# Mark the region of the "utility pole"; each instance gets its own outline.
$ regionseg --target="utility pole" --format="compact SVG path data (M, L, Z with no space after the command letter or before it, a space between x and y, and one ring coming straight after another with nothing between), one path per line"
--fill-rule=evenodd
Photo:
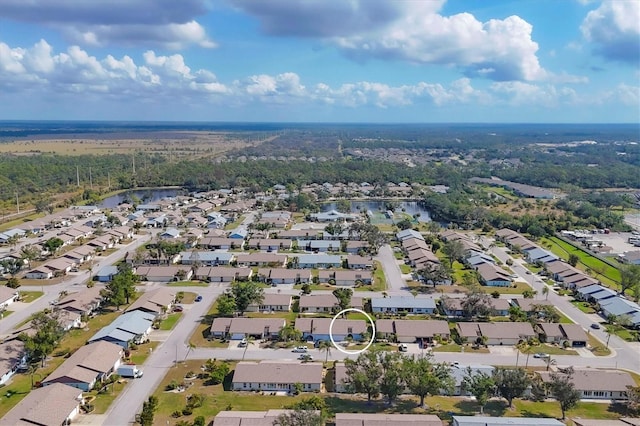
M79 166L77 166L76 169L76 175L77 183L77 187L80 187L79 170Z
M92 184L92 176L91 167L89 167L89 171L90 183L90 187L91 191L93 189Z
M133 171L134 176L136 172L135 167L135 154L136 153L132 154L132 157Z
M19 194L18 191L15 191L16 198L17 212L19 215L20 211L19 198Z
M110 190L110 174L108 171L108 190Z

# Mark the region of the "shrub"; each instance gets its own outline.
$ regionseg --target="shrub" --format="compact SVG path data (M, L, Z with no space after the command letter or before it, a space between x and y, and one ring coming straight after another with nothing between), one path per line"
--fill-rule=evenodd
M174 418L178 418L182 416L182 412L179 410L175 410L172 414L171 416Z
M205 426L205 420L204 416L199 416L195 418L192 424L194 426Z
M178 388L179 384L176 380L172 380L168 385L167 383L166 390L172 391L170 390L174 390Z
M191 415L193 412L193 408L189 406L185 406L182 410L182 414L186 416Z

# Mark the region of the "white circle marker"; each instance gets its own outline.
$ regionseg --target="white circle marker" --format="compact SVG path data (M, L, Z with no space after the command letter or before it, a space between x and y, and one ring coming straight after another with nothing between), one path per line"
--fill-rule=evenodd
M371 346L374 341L376 333L375 324L371 317L365 312L359 309L355 308L348 308L341 311L334 316L330 324L329 332L329 336L331 341L335 348L339 350L339 351L348 355L356 355L361 353L367 350ZM363 314L368 320L372 327L372 331L370 340L366 346L362 349L355 351L349 351L342 348L335 342L332 331L333 326L336 319L340 316L347 312L351 312L351 311Z

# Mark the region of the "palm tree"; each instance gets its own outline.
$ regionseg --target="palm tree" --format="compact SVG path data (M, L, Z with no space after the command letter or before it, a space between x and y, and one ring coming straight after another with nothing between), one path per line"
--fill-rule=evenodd
M191 342L189 342L187 346L188 349L183 361L183 363L187 361L186 360L191 351L196 348L196 345Z
M542 289L542 294L545 295L545 300L548 300L549 290L548 286L545 284Z
M328 357L331 353L332 344L331 342L326 340L323 340L319 342L318 348L320 352L324 351L325 353L325 363L329 362L328 361Z

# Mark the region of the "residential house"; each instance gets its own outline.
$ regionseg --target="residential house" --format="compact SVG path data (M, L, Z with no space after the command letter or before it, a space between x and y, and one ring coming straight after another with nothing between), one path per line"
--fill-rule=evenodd
M346 242L346 252L349 254L357 254L368 251L369 247L369 243L365 241L350 240Z
M501 287L508 287L511 285L512 281L510 274L501 268L491 263L482 263L476 267L481 284L488 286Z
M205 248L211 250L220 250L243 249L245 241L241 239L237 239L221 237L205 237L198 243L199 247Z
M302 390L306 392L319 391L321 390L323 379L323 364L310 362L309 363L274 361L248 362L242 361L236 365L232 381L232 389L238 391L284 391L289 392L293 390L298 382L302 385Z
M502 322L494 323L460 322L456 324L456 331L460 337L470 343L479 343L483 342L489 345L515 345L521 341L525 341L536 336L531 324L527 322Z
M314 213L310 215L311 219L318 222L327 222L350 221L354 221L358 219L358 215L356 214L341 213L335 210L330 210L332 211L318 213Z
M193 273L192 269L187 266L140 266L136 268L135 274L139 276L142 281L157 282L167 282L188 280L192 277Z
M259 238L250 238L246 246L250 249L265 250L269 252L273 251L284 250L290 250L292 246L292 240L288 239L281 239Z
M246 228L242 227L238 227L230 232L228 236L228 238L232 239L236 239L245 240L248 235L248 231Z
M265 268L259 269L258 273L262 280L267 283L272 285L287 284L300 284L309 283L311 280L311 271L308 269L296 269L274 268Z
M0 342L0 385L3 385L8 382L10 378L14 375L21 365L25 365L26 361L26 354L23 342L17 338L13 338Z
M148 336L152 329L152 325L156 315L139 310L124 313L118 317L111 323L100 330L92 337L87 341L90 343L103 340L117 344L127 349L131 343L138 344L147 340Z
M377 413L336 413L335 418L335 426L381 426L385 425L402 426L443 426L443 423L437 415L427 414L399 414Z
M99 308L104 298L100 295L101 287L93 286L95 287L86 288L74 293L70 293L60 298L56 303L56 308L79 314L81 316L87 316L89 315Z
M300 240L305 240L318 239L320 230L315 229L293 229L289 230L281 230L277 231L277 235L279 239Z
M601 310L601 315L606 318L612 315L617 317L622 316L626 316L635 327L640 326L640 306L636 303L624 298L618 296L601 302L599 305Z
M309 269L315 269L338 268L342 267L342 260L341 256L337 255L317 254L308 254L304 255L299 255L297 258L298 265L297 266L298 268Z
M424 240L424 238L421 233L412 229L406 229L396 233L396 239L401 242L407 239L413 238L417 239L425 241Z
M251 277L253 272L251 268L232 268L219 266L217 267L200 267L196 269L195 276L196 279L208 282L230 283L236 280L244 279L245 276L248 280Z
M229 338L232 340L240 340L248 337L252 337L259 340L267 340L276 339L280 331L286 324L286 320L282 318L215 318L210 329L210 335L217 338Z
M614 420L591 419L577 418L571 418L575 426L640 426L640 418L631 418L627 417Z
M559 259L557 256L546 250L538 247L525 251L525 259L530 263L538 263L543 264L555 262Z
M69 259L65 258L56 258L58 259L53 259L45 263L44 267L52 271L54 276L59 276L66 275L73 268L77 266L74 262Z
M271 253L266 253L256 252L258 253L242 254L237 254L236 259L237 265L243 267L265 266L282 267L286 265L287 260L287 256L279 254Z
M217 251L185 251L180 253L180 263L184 265L216 266L228 266L235 258L235 254L231 252Z
M366 257L358 255L347 255L346 258L347 269L373 269L373 259L370 257Z
M563 346L566 345L570 347L587 347L588 338L587 334L582 327L578 324L550 323L540 323L535 325L534 329L538 332L540 341L548 343L555 343Z
M460 318L464 317L464 312L463 305L464 299L460 298L446 298L441 300L440 306L446 316L454 318ZM500 298L496 299L489 299L489 306L491 310L490 316L509 316L510 305L509 300Z
M81 347L68 358L55 370L41 382L43 386L50 386L56 383L59 383L74 387L86 392L92 390L95 385L104 381L120 366L123 354L123 349L119 345L104 341L99 341Z
M436 307L436 303L435 299L428 297L398 296L384 297L375 297L371 299L371 307L373 313L378 313L397 314L401 313L412 314L431 314L435 313Z
M304 295L303 293L299 300L299 311L302 313L330 313L338 307L338 299L332 294L316 294Z
M320 270L318 274L319 283L326 283L338 286L344 286L353 287L358 284L365 285L370 285L373 279L371 271L357 270Z
M464 382L465 377L468 376L469 370L470 368L472 376L481 373L491 376L495 370L495 367L488 365L484 365L480 364L476 365L469 365L455 364L450 367L451 376L454 382L454 387L451 395L456 396L471 396L470 390L465 389Z
M454 415L452 426L564 426L564 423L552 418L528 417L498 417L476 416L462 416Z
M368 325L366 321L360 320L335 319L331 328L332 318L297 318L295 322L295 328L303 333L303 339L310 342L329 341L331 334L335 342L341 342L350 339L357 341L362 339L362 336L367 330Z
M287 312L291 311L292 302L292 298L290 294L270 293L264 293L263 299L260 304L253 304L249 305L247 311L252 312Z
M625 371L613 370L587 369L575 369L571 380L576 388L581 394L582 399L627 400L627 386L631 386L635 387L636 383L629 373ZM544 383L551 383L551 372L546 371L537 372ZM562 374L561 372L556 374Z
M31 391L0 419L0 424L5 425L67 425L80 413L80 405L84 403L82 391L74 387L59 383L35 389Z
M18 300L19 296L19 292L15 289L10 288L5 286L0 286L0 311L5 309L14 302Z
M378 319L376 322L376 331L377 337L394 341L401 343L431 343L437 337L447 340L450 338L450 330L447 322L440 320L402 320Z
M94 279L100 282L111 282L115 276L119 273L118 266L109 265L102 267L94 277Z
M294 410L269 410L267 411L221 411L215 417L211 426L272 426L279 416L283 414L291 413Z
M145 312L154 314L158 316L163 313L169 311L175 301L175 292L173 288L163 287L143 292L126 310L125 312L130 312L138 310Z

